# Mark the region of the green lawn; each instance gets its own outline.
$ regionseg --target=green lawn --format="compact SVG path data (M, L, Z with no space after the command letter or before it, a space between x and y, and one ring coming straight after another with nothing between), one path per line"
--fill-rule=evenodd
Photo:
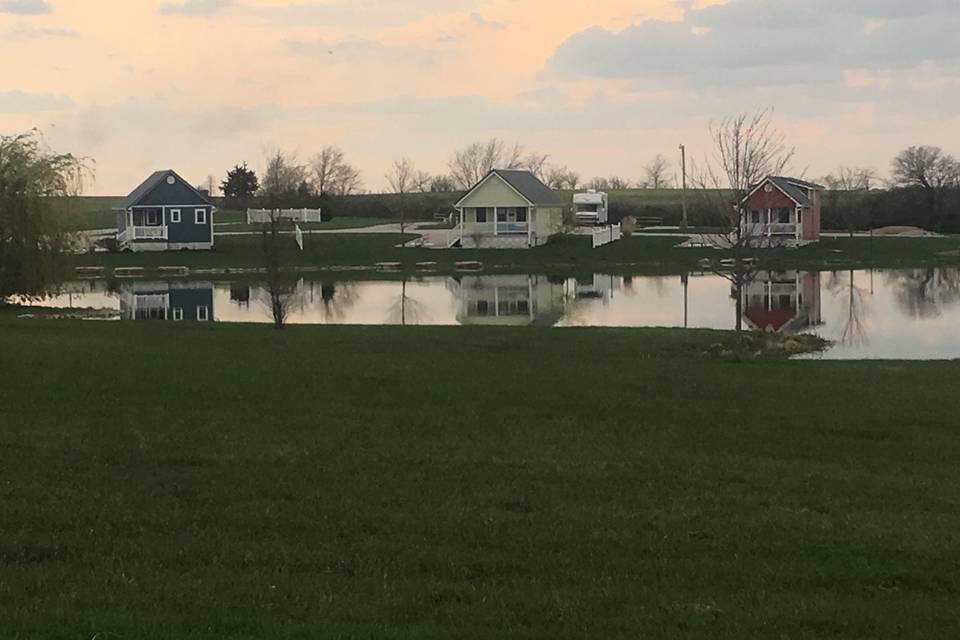
M727 362L697 355L722 337L715 333L656 330L292 328L280 333L264 327L13 320L0 313L0 616L4 637L57 639L382 638L950 638L960 634L955 607L960 595L960 437L957 363Z
M52 205L57 215L62 217L65 227L70 230L86 230L115 228L117 223L114 208L120 207L124 199L123 197L106 197L85 196L81 197L57 198L52 199Z
M421 261L436 261L440 270L452 270L456 261L481 260L487 269L546 272L579 270L632 273L675 273L701 269L697 263L704 257L719 259L723 253L710 249L688 249L675 247L681 241L674 237L635 237L594 250L588 237L565 237L546 246L527 250L445 250L397 247L403 237L393 234L338 234L306 236L305 251L292 254L292 264L299 267L371 266L379 262L400 261L411 271ZM827 269L863 267L915 267L931 265L955 265L960 263L960 237L911 239L899 238L827 238L818 244L795 250L767 250L758 253L769 266L779 268ZM78 257L79 264L90 265L151 267L169 265L199 268L238 268L259 266L258 236L225 236L217 239L215 251L144 254L95 254Z

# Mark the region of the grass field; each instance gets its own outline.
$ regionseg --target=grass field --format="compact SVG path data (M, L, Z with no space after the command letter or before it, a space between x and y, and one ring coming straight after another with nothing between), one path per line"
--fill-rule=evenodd
M407 270L413 270L417 262L437 261L439 271L452 271L457 261L481 260L488 270L554 272L577 270L610 272L668 274L699 270L698 261L705 257L716 259L723 256L716 250L678 248L679 239L672 237L635 237L595 250L587 237L565 237L544 247L520 250L445 250L397 247L403 237L390 234L339 234L307 236L304 251L292 253L291 263L296 266L371 266L379 262L400 261ZM955 265L960 263L960 238L853 238L825 238L822 242L796 250L768 250L759 253L767 264L779 268L823 269L865 267L917 267L931 265ZM233 268L254 267L260 264L257 236L228 236L219 238L213 252L98 254L79 256L79 265L132 266L154 267L168 265L202 268Z
M380 638L945 638L959 635L960 431L957 363L726 362L697 355L721 337L714 333L655 330L522 330L293 327L283 332L257 327L12 320L0 313L0 496L0 616L4 637L57 639Z

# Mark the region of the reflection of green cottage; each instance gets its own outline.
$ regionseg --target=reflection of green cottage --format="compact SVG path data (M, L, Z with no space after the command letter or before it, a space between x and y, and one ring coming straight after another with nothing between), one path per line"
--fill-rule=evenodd
M564 287L562 282L552 282L544 276L526 275L494 275L490 276L467 276L460 278L450 278L449 287L459 298L459 307L457 317L458 323L470 325L523 326L528 325L551 326L559 322L564 313Z
M540 246L563 231L564 206L556 193L529 171L495 169L490 172L461 199L455 206L460 215L459 237L460 246L468 248L522 248Z

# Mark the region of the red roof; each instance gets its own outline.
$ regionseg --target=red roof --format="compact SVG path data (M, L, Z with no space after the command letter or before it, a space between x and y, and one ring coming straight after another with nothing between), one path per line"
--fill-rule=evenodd
M745 312L746 317L757 327L761 330L767 330L780 331L792 320L796 317L797 313L794 309L775 309L769 310L765 307L748 307Z

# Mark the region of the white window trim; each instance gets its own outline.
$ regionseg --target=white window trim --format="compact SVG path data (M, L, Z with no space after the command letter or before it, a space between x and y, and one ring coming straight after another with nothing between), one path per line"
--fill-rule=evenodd
M183 321L184 317L183 308L173 308L172 313L173 320L178 322Z
M205 208L199 208L195 210L195 224L207 224L207 212Z
M181 223L181 209L170 209L170 223Z
M197 306L197 322L204 322L209 321L209 308L206 306Z
M155 210L148 210L146 216L145 224L148 226L156 226L160 224L160 218L158 214Z

